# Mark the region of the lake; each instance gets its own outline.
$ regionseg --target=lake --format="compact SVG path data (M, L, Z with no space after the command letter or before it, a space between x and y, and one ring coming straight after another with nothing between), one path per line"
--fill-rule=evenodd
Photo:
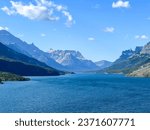
M0 112L2 113L6 112L7 113L35 113L39 112L40 113L74 113L78 112L89 113L123 113L127 113L125 112L132 113L140 113L138 112L146 113L150 113L150 78L135 78L125 77L122 75L113 75L91 74L75 74L73 75L66 75L55 77L30 77L32 81L20 82L6 82L2 85L0 85Z

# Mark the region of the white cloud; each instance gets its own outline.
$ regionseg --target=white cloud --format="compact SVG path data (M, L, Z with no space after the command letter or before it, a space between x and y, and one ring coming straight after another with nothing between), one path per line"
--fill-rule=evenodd
M32 20L43 20L56 21L60 19L62 13L66 18L67 19L66 24L69 25L69 26L73 24L73 18L69 11L68 10L65 6L56 4L53 2L49 0L35 0L35 4L31 3L31 2L28 4L24 4L21 2L10 1L11 5L11 7L9 8L5 6L6 7L1 8L3 11L9 15L15 15L17 14L28 18Z
M0 26L0 30L7 30L8 32L8 27L4 27Z
M71 14L67 11L64 10L64 11L61 12L65 15L64 16L68 17L67 18L66 24L69 28L71 26L73 22L73 18Z
M89 37L88 40L90 41L94 41L96 39L93 37Z
M104 32L113 33L115 30L115 28L113 27L106 27L104 30Z
M130 6L130 5L129 1L118 0L117 2L113 2L112 4L112 8L129 8Z
M8 15L12 15L16 13L15 12L14 10L10 10L9 8L5 6L6 7L1 8L2 10L3 11L7 13Z
M144 40L148 39L148 36L144 35L137 35L136 34L135 39Z
M42 32L41 37L45 37L47 35L43 33Z

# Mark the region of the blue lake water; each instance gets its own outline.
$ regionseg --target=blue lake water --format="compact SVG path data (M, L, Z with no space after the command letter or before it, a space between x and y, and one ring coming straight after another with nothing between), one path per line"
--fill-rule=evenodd
M32 113L36 112L45 113L53 112L55 113L62 112L60 113L69 112L86 112L91 113L96 112L100 113L104 112L106 113L117 112L137 112L137 113L141 112L145 113L146 112L150 113L150 78L133 78L125 77L121 75L112 75L90 74L76 74L74 75L67 75L56 77L31 77L31 81L21 82L6 82L2 85L0 85L0 112L22 112L27 112Z

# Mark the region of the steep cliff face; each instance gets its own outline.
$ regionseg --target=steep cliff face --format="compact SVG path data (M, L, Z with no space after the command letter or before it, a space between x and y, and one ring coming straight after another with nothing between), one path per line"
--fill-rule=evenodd
M132 49L124 51L123 51L121 56L112 64L113 65L103 70L103 72L114 73L119 73L130 74L135 71L139 69L141 67L149 63L150 61L150 43L149 43L143 47L136 47L135 50L130 50ZM145 74L145 71L144 72Z
M141 66L140 66L135 70L132 72L128 74L128 76L139 77L150 77L150 42L146 44L142 49L139 56L143 57L142 61L143 60L145 60L145 63L141 64Z
M135 49L135 50L130 49L128 50L123 51L121 55L114 63L115 64L120 63L118 62L122 62L128 60L128 59L134 57L132 56L136 56L140 54L143 48L142 46L137 46Z
M140 53L141 54L143 54L150 55L150 42L145 45Z
M121 55L114 63L115 64L122 62L126 60L130 57L134 55L135 53L136 52L131 49L123 51Z
M69 50L56 50L50 49L48 52L50 57L59 63L65 66L68 65L70 65L72 63L68 61L71 61L74 56L76 59L82 60L86 60L83 56L79 51Z

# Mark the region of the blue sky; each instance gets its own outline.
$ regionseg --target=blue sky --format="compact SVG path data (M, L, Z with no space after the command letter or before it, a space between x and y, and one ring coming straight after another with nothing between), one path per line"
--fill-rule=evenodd
M124 50L132 48L133 50L137 46L145 45L149 41L150 35L150 0L52 0L25 0L27 1L19 0L0 0L0 29L6 29L16 36L29 43L33 43L41 49L47 52L50 48L57 49L66 49L77 50L81 52L85 57L85 58L93 60L93 61L106 60L114 61L121 53Z

